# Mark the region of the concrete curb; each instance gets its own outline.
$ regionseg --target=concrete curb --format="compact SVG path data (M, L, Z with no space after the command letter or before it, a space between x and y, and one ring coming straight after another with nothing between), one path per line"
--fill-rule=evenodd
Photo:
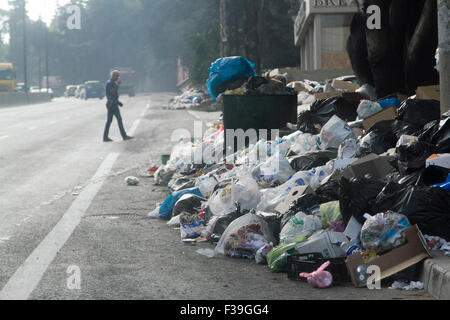
M426 291L431 295L437 299L442 300L450 300L450 258L440 253L433 252L433 258L426 260L424 263L422 278Z

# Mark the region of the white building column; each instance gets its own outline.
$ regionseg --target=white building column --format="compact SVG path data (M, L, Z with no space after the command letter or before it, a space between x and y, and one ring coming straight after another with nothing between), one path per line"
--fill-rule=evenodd
M314 18L313 27L314 39L314 70L318 70L322 69L322 33L321 16L320 14L316 14Z

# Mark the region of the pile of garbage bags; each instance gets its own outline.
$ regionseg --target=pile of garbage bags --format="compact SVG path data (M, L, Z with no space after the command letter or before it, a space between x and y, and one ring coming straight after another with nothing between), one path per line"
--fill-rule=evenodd
M155 174L155 184L169 186L172 195L150 215L169 221L168 225L180 227L182 240L193 239L208 241L215 245L197 252L211 258L217 255L255 260L259 264L267 264L271 272L288 272L288 257L295 255L320 254L323 259L344 259L350 255L365 252L369 256L377 257L405 243L403 232L416 224L425 235L450 241L450 192L448 187L450 179L450 114L440 115L438 103L434 101L410 99L403 101L375 101L363 100L356 106L341 96L315 102L310 111L300 114L296 130L285 136L269 141L262 140L225 159L223 150L224 128L208 130L202 141L182 141L174 147L170 160L166 166L161 166ZM363 125L364 119L384 110L387 103L398 110L396 119L378 121L367 130ZM252 76L251 81L263 81Z
M167 109L170 110L179 110L190 109L195 108L200 106L204 103L210 99L203 90L190 88L182 93L182 94L171 99L168 104Z
M281 75L272 77L268 73L261 77L254 72L255 64L248 60L239 56L234 57L229 57L221 58L214 62L209 70L210 74L209 78L207 82L208 91L213 100L218 99L222 94L227 95L285 95L296 94L294 89L287 86L287 79Z

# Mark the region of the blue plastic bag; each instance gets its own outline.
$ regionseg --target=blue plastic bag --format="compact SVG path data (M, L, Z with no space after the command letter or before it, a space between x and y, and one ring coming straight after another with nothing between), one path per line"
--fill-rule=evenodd
M431 186L433 187L440 187L448 191L450 191L450 174L447 178L446 182L439 184Z
M202 198L204 198L203 194L201 193L199 188L197 187L195 188L187 189L174 193L167 198L166 200L161 206L159 210L159 214L160 218L166 220L170 220L172 216L172 212L175 206L175 205L181 197L187 194L190 194L198 196Z
M396 105L394 106L398 109L401 105L403 101L397 98L389 98L391 99L386 99L378 101L378 102L384 110L385 109L391 106Z
M214 62L209 70L210 74L208 81L207 80L208 92L215 101L220 92L219 86L227 82L242 79L247 79L253 76L257 76L254 70L255 64L246 59L242 57L236 56L238 57L229 57L221 58Z

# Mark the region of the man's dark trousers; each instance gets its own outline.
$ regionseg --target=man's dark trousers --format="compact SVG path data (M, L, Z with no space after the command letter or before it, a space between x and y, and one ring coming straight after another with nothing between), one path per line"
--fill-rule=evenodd
M115 116L118 122L119 127L122 138L126 138L127 134L124 128L122 119L118 104L117 102L112 102L108 101L107 106L108 113L107 118L107 122L105 127L104 136L104 140L107 140L109 137L109 132L113 119L114 115Z

